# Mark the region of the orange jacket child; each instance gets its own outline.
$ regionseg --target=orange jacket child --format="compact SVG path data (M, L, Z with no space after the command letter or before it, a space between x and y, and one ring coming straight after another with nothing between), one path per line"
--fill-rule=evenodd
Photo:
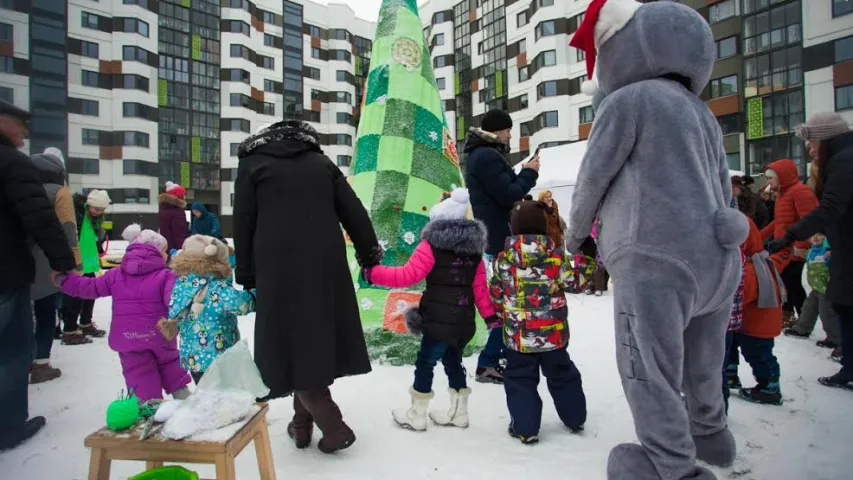
M774 209L774 221L767 225L761 232L761 240L782 239L790 228L814 209L818 207L819 202L814 192L806 185L800 182L799 172L793 160L783 159L769 164L766 170L772 170L778 176L780 185ZM809 240L797 242L793 246L798 249L808 250L811 246ZM796 257L795 260L805 261L805 257Z
M740 352L752 368L757 384L754 388L742 388L739 395L746 400L756 403L781 405L782 398L779 386L780 367L773 353L775 338L782 333L782 305L785 300L785 289L779 273L789 264L791 255L789 251L783 251L770 256L764 249L759 231L753 220L749 219L750 233L743 245L746 258L744 270L743 319L743 328L735 334L732 349ZM732 363L727 366L727 375L737 375L737 357L736 353L730 357Z

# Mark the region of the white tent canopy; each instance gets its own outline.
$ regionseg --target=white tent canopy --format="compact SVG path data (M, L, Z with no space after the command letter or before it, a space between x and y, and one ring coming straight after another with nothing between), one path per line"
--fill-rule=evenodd
M550 148L543 148L540 152L540 158L541 166L537 183L531 193L535 198L542 190L551 190L554 199L559 205L561 215L567 219L571 204L571 200L582 160L587 148L587 141L581 141ZM518 164L515 171L519 171L522 167Z

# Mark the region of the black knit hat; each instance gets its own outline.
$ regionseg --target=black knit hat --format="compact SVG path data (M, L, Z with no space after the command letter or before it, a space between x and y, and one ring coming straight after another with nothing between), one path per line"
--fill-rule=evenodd
M511 129L513 125L512 117L507 112L498 109L494 109L487 112L484 116L481 123L481 129L487 132L493 133L504 130Z
M536 201L523 201L516 204L513 208L511 216L511 229L513 235L548 235L547 207L544 203Z

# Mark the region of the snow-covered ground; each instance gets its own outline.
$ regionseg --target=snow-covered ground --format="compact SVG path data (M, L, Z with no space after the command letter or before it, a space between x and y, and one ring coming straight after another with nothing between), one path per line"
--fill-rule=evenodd
M300 452L293 447L285 430L292 413L291 399L273 401L269 415L272 447L279 479L463 479L547 477L591 480L604 479L608 451L617 443L635 441L632 422L616 370L613 343L612 298L575 297L570 302L572 334L570 353L582 372L589 405L589 419L583 436L572 435L561 425L543 387L545 406L540 445L525 446L507 436L508 417L502 387L472 383L471 428L463 430L432 427L426 434L398 429L392 422L390 408L407 405L412 368L377 365L370 375L339 380L332 391L359 440L351 449L329 457L314 448ZM732 399L730 424L738 439L739 457L733 469L716 471L720 478L755 479L850 479L853 471L851 423L853 419L853 393L819 386L815 378L836 372L838 365L827 359L829 351L817 348L812 341L779 338L776 352L781 361L784 407L750 405L736 398ZM98 339L90 346L63 346L56 341L51 362L64 371L61 379L30 388L31 414L47 416L47 428L30 442L0 456L0 477L11 479L66 480L87 478L89 452L83 446L84 437L104 424L105 409L124 387L117 355L110 351L105 339ZM259 479L252 446L236 459L240 479ZM113 479L126 478L145 469L139 462L113 462ZM109 328L111 300L98 300L95 319L101 327ZM438 367L435 405L444 406L446 380ZM242 318L240 328L244 336L252 339L254 317ZM214 477L212 467L192 466L204 478ZM752 385L748 365L740 373L745 384ZM468 358L465 365L473 372L475 359Z

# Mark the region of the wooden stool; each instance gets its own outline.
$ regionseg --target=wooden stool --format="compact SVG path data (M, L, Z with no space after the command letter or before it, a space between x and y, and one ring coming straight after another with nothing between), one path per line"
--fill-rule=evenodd
M113 432L105 427L87 437L84 444L91 449L89 480L109 480L112 460L146 461L146 470L162 467L165 462L173 463L214 464L216 468L216 480L235 480L235 458L250 442L254 441L260 473L261 480L276 480L266 419L269 405L263 404L258 412L253 415L232 437L223 442L203 442L187 440L177 441L152 438L140 441L141 425L124 432Z

